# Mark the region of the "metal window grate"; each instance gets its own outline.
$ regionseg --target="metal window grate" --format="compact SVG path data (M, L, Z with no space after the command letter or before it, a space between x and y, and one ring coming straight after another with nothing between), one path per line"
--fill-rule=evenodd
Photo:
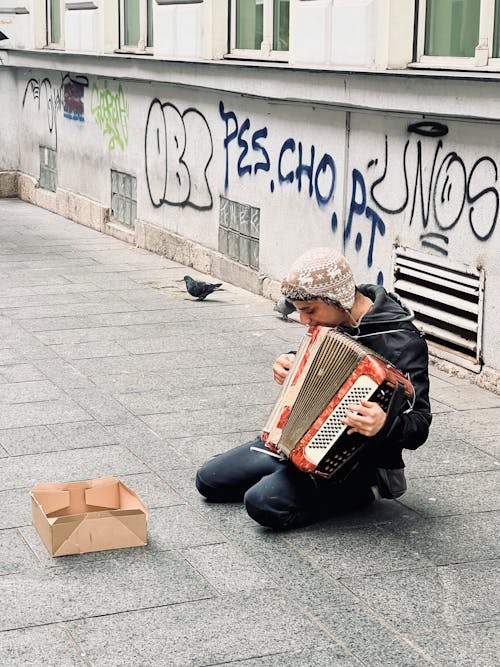
M40 146L40 170L39 187L55 192L57 188L57 151L45 146Z
M233 201L221 196L220 201L219 230L219 251L242 264L258 270L259 264L260 209Z
M135 177L128 174L113 170L111 170L111 217L116 221L130 227L134 227L137 214L137 181Z
M461 264L447 262L440 258L398 246L395 250L394 269L394 290L415 311L415 323L424 333L435 355L477 372L481 369L481 350L484 288L484 270Z

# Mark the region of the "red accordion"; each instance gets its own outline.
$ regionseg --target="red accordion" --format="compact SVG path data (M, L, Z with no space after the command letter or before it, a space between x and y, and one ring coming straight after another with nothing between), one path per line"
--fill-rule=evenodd
M410 402L413 392L412 384L401 372L384 359L352 338L331 328L318 326L310 327L300 346L281 392L264 428L262 438L269 448L283 454L293 462L300 470L329 478L353 466L367 442L367 438L357 433L347 435L348 426L341 423L347 412L347 406L364 400L377 402L387 413L394 402L393 397L397 395Z

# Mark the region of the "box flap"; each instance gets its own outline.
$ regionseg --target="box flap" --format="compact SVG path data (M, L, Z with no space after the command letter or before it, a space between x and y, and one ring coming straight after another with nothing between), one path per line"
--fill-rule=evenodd
M120 509L120 497L119 484L118 480L111 478L106 478L102 480L97 480L102 483L93 485L85 490L85 501L86 505L111 509Z
M46 515L50 514L68 507L70 503L70 495L68 491L52 489L54 490L48 490L34 487L31 492L32 496L41 507L43 511Z
M95 518L95 514L89 514L81 521L74 524L58 525L54 529L54 550L53 555L60 556L77 553L84 553L93 551L140 546L147 544L145 515L141 513L134 516L118 518L111 516Z

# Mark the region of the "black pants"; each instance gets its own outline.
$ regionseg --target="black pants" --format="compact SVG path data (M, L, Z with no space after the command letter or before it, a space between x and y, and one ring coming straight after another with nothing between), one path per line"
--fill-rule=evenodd
M261 525L274 528L289 528L307 525L330 516L369 504L375 499L371 488L374 478L368 469L359 467L341 484L315 477L300 471L288 461L281 461L265 453L250 448L254 447L266 449L260 437L212 458L199 469L196 478L197 490L211 502L234 502L243 500L248 514Z

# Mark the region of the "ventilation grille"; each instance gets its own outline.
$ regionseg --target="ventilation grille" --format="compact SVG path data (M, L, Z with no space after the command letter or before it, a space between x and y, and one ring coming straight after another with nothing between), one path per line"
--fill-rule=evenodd
M449 360L475 371L480 371L484 284L484 270L461 264L452 264L440 258L431 256L399 246L395 251L394 270L394 290L415 313L415 325L423 331L435 355Z

